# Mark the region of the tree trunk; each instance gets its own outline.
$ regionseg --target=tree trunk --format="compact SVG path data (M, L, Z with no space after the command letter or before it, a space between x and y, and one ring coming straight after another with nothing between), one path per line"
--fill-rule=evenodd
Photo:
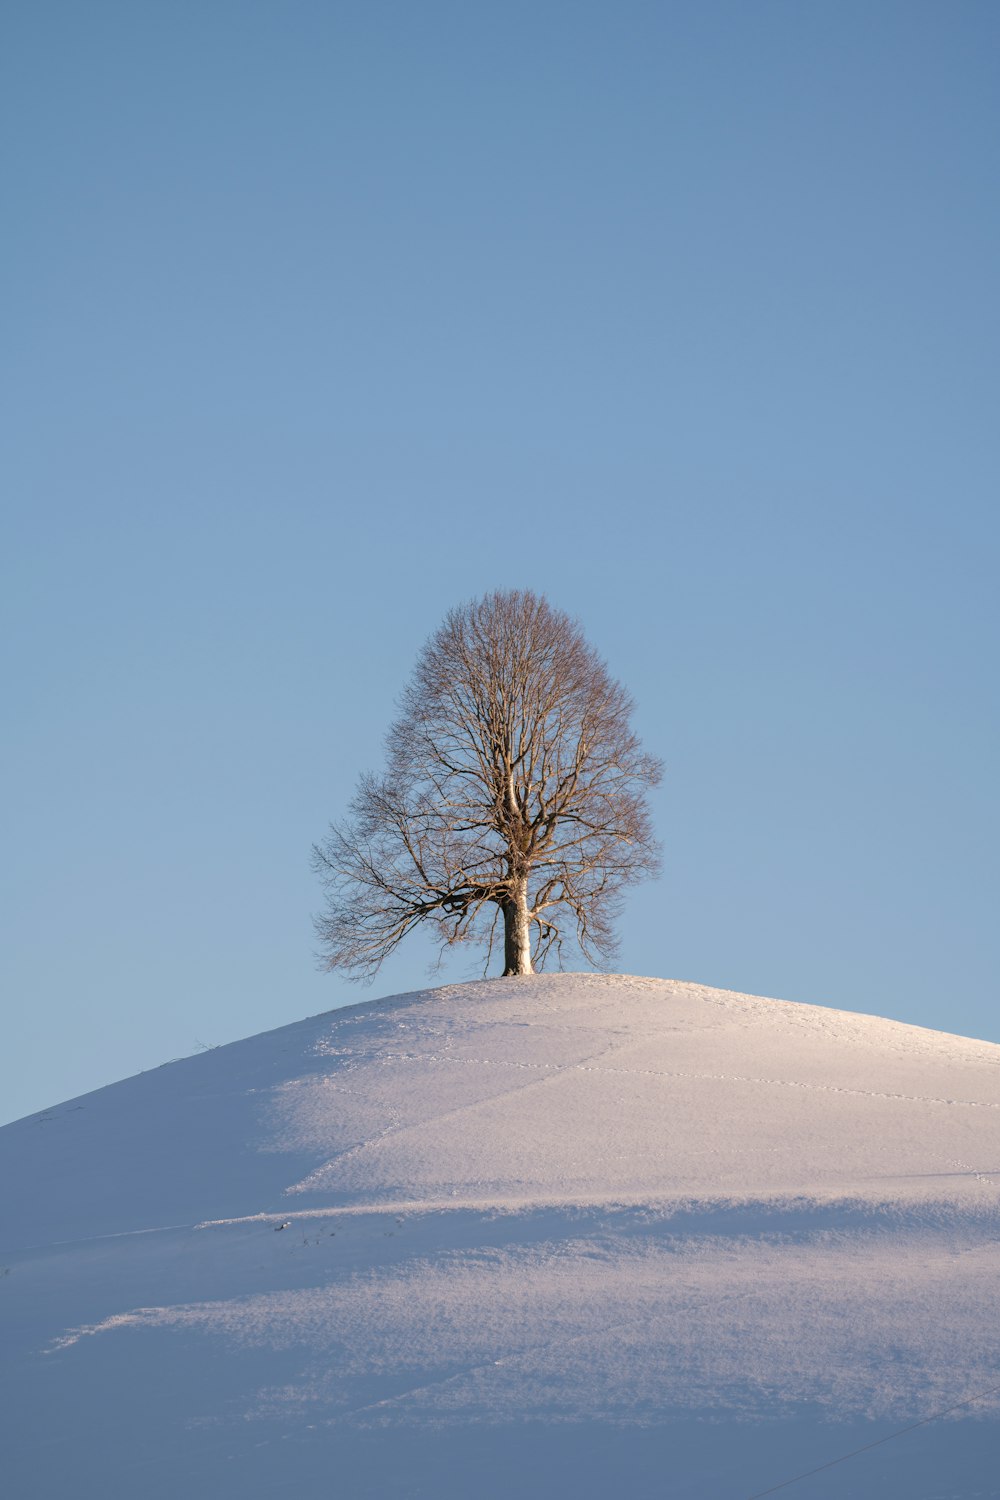
M527 879L519 879L512 882L511 894L503 904L504 928L504 953L505 961L504 976L520 975L533 973L531 961L530 922L527 907Z

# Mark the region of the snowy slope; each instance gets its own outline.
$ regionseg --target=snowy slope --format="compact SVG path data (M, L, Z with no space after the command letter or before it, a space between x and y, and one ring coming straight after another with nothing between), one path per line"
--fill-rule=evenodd
M169 1065L0 1130L0 1406L5 1474L13 1496L388 1496L597 1495L745 1497L796 1479L789 1496L1000 1496L1000 1047L870 1017L661 981L614 976L562 975L457 986L354 1006ZM949 1407L952 1413L810 1476L795 1477Z

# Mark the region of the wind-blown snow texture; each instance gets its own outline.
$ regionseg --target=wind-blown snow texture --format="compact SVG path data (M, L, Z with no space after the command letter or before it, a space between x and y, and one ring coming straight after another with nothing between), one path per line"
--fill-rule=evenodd
M758 1494L957 1403L959 1410L789 1486L782 1495L946 1498L1000 1496L1000 1047L859 1015L650 979L566 974L463 985L355 1006L166 1066L0 1130L0 1358L4 1493L19 1497L369 1497L630 1496L724 1500Z

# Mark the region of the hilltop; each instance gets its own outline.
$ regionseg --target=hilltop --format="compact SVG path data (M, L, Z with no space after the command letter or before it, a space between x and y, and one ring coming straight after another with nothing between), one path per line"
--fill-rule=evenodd
M342 1496L601 1495L614 1483L631 1496L733 1497L755 1493L960 1401L959 1420L938 1421L789 1488L789 1495L971 1496L989 1491L997 1432L1000 1335L990 1314L1000 1262L1000 1047L873 1017L646 978L559 974L452 986L347 1007L145 1073L0 1130L4 1201L0 1282L6 1469L17 1496L82 1495Z

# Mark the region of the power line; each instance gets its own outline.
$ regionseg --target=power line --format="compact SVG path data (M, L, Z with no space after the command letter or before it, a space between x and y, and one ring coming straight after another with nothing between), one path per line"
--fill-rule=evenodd
M992 1388L969 1397L945 1409L891 1433L881 1438L833 1459L810 1470L799 1474L763 1491L755 1492L747 1500L761 1500L806 1478L814 1476L843 1462L944 1417L962 1408L1000 1392L1000 1384Z

